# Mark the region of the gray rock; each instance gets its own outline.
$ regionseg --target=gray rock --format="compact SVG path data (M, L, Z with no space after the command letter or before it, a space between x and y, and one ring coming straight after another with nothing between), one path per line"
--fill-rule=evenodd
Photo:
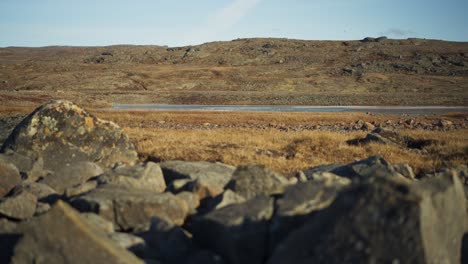
M340 176L352 179L362 179L372 177L399 177L403 178L400 174L396 172L392 165L387 162L386 160L379 156L374 156L369 158L345 165L331 170L331 172L339 176Z
M53 189L47 185L41 183L31 182L22 182L20 186L19 184L13 191L14 194L24 191L28 192L36 196L38 201L51 204L55 202L59 197L58 193Z
M144 263L127 250L116 245L99 230L90 225L82 219L78 212L73 209L63 202L59 201L48 213L33 221L29 222L22 233L22 237L16 245L11 259L12 263L121 263Z
M151 220L151 225L149 231L144 236L152 255L146 256L160 260L166 263L185 263L189 255L192 251L193 246L191 236L187 231L178 226L173 224L170 220L158 217L156 217Z
M121 247L126 249L134 253L135 255L140 256L144 255L144 253L147 249L146 243L144 239L138 236L131 234L127 233L115 232L116 233L112 233L108 234L108 238L109 238L115 243Z
M198 195L195 194L190 192L181 192L175 195L177 196L177 197L185 201L188 206L189 210L189 211L191 214L195 213L197 209L200 205L200 200L198 196Z
M37 202L36 209L34 215L34 216L38 216L44 214L50 210L51 208L51 206L47 203Z
M351 180L348 178L342 177L330 172L317 172L315 173L309 174L309 180L314 181L319 181L324 182L328 185L332 186L334 185L339 186L343 186L347 185L351 183Z
M233 173L232 179L226 187L226 188L231 190L247 199L247 200L260 195L269 195L282 193L287 186L290 185L289 181L283 176L269 169L262 165L252 165L248 166L240 167Z
M245 202L246 200L244 197L237 194L231 190L226 190L221 194L213 198L208 201L206 207L208 211L216 210L234 204L239 204Z
M33 158L14 152L11 150L7 150L8 153L0 153L0 161L13 164L17 167L20 173L23 180L30 182L35 182L40 179L46 177L50 172L44 169L43 159L39 157L40 158Z
M288 187L282 196L276 200L275 207L275 214L271 221L270 228L270 249L272 249L288 235L291 231L299 228L314 216L313 212L316 212L329 206L335 199L339 191L349 185L350 181L342 184L331 181L329 181L325 180L312 180L305 183L301 183Z
M334 164L329 164L321 165L311 168L305 171L304 172L304 173L308 180L309 179L310 179L312 174L322 172L329 172L339 167L343 166L343 164L333 163Z
M105 174L98 177L97 180L99 184L109 184L118 185L124 188L144 190L151 191L157 193L165 192L166 186L161 168L158 164L152 162L148 162L143 165L141 164L130 167L119 167Z
M17 185L21 183L21 177L17 168L12 164L7 163L3 162L0 159L0 198L4 197L7 194Z
M66 189L84 183L90 179L103 173L103 171L101 167L95 163L86 161L81 162L77 162L72 164L67 164L42 180L40 182L45 184L51 187L59 193L62 194L64 193Z
M407 164L394 164L393 167L396 172L402 175L406 178L413 180L416 178L416 177L412 168Z
M186 179L197 180L201 185L209 187L214 195L216 195L222 192L224 187L230 180L235 169L235 167L220 163L197 162L173 161L161 162L161 167L167 184L171 185L174 180L181 179Z
M36 210L37 198L32 194L25 191L16 193L14 196L7 197L0 200L0 214L9 218L17 220L23 220L31 218L34 214Z
M188 207L184 200L177 197L170 193L157 194L153 192L138 190L130 190L121 188L118 186L106 185L83 195L75 197L70 200L73 206L82 212L94 212L108 220L113 222L116 229L120 231L146 231L149 227L151 218L157 216L169 219L173 222L180 225L184 223L184 220L188 213Z
M126 135L122 133L121 129L112 122L104 121L92 115L83 109L68 101L53 101L36 109L18 125L0 149L1 153L14 153L35 159L42 158L45 170L58 171L65 165L88 161L94 162L103 168L109 168L117 162L122 162L132 164L136 162L138 158L135 148ZM63 175L65 182L67 175Z
M107 234L113 233L115 231L113 223L94 213L80 213L81 216L86 222Z
M215 253L211 251L205 250L201 250L195 252L190 255L186 263L187 264L223 264L227 263L222 259L222 257Z
M460 263L460 252L466 214L465 210L460 210L465 204L460 182L457 177L438 177L427 181L410 184L397 178L385 177L378 177L368 178L351 188L340 192L332 205L326 209L319 212L302 227L294 231L278 246L270 258L268 264L286 263Z
M82 184L72 187L66 189L64 195L66 196L64 197L70 198L78 195L83 194L95 189L98 185L97 181L93 180Z
M273 199L265 196L260 196L241 204L237 204L225 207L211 212L192 221L192 231L194 239L198 244L219 254L229 263L238 264L262 263L266 257L268 244L268 223L273 214Z

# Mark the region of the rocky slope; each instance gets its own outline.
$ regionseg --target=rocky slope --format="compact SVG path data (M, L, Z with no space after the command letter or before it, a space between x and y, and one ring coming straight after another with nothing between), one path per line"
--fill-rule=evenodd
M314 41L279 39L240 39L228 42L214 42L196 46L178 47L146 46L73 47L18 48L13 47L0 49L0 103L4 104L44 102L54 98L66 98L90 105L108 105L114 102L125 103L241 104L350 105L466 105L468 84L468 44L464 43L419 39L398 40L382 38L367 38L360 41Z
M160 163L138 161L134 148L117 125L97 118L70 102L55 101L38 108L17 126L1 148L0 161L0 263L10 263L232 263L459 263L467 260L468 213L468 172L466 168L448 169L416 178L410 167L403 164L393 165L377 156L347 164L328 164L309 169L290 179L261 165L235 167L219 163L171 161ZM387 144L406 144L408 140L391 131L375 130L364 140Z

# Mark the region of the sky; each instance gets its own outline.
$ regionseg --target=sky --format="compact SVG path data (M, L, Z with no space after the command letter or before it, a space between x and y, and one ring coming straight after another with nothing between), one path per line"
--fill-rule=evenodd
M468 0L195 0L78 0L0 0L0 47L13 46L41 46L58 45L81 46L97 46L121 44L161 45L176 46L193 45L207 42L256 37L271 37L316 40L352 40L370 37L386 36L398 39L412 37L458 41L468 41Z

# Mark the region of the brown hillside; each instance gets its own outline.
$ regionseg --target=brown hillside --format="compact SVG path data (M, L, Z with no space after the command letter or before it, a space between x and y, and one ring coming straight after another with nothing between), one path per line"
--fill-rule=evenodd
M35 104L57 98L69 99L85 105L108 105L112 103L245 104L343 105L468 105L468 43L418 39L396 40L381 38L375 39L370 38L360 41L312 41L281 39L240 39L227 42L216 42L195 46L171 48L159 46L58 47L28 48L0 48L0 105Z

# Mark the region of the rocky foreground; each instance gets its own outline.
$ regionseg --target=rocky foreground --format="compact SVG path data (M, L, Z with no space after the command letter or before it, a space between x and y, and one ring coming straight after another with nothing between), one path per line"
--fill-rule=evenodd
M468 172L466 168L448 169L416 178L409 165L393 165L378 156L348 164L328 164L312 168L292 178L287 178L261 165L235 167L220 163L169 161L160 163L140 162L135 147L115 123L101 120L68 101L55 101L38 108L21 122L3 144L0 151L0 214L0 263L243 263L459 263L468 261ZM401 140L389 131L376 130L363 140L396 144Z

